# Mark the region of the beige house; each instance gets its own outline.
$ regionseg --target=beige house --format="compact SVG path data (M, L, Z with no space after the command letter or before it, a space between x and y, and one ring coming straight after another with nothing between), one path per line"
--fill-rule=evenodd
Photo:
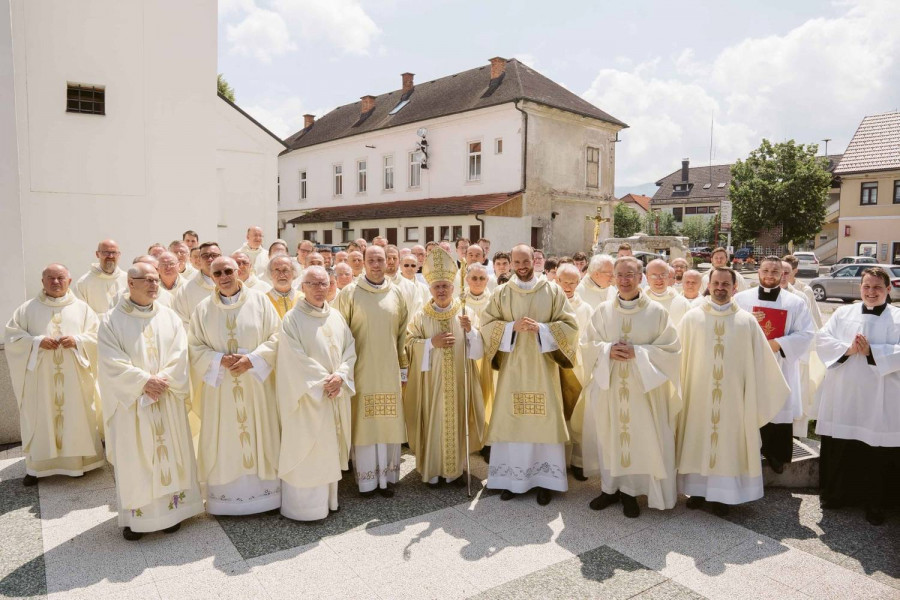
M834 173L841 177L840 210L838 225L838 257L850 255L868 255L876 257L879 261L900 264L900 111L864 117Z

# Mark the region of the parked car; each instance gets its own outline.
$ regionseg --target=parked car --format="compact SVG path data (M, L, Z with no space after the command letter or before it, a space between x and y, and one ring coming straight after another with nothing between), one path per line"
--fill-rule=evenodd
M649 252L643 251L633 251L633 256L642 262L644 268L651 261L657 259L661 259L663 256ZM618 253L614 252L610 254L614 259Z
M799 251L792 254L799 260L798 271L798 275L809 274L810 272L813 276L817 276L819 272L819 262L814 252L807 252Z
M883 268L889 275L891 279L890 297L892 302L900 301L900 266L895 265L866 263L845 265L833 273L813 279L809 284L817 301L823 301L827 299L839 299L849 303L860 298L860 286L863 270L875 266Z
M691 256L694 258L698 258L708 260L712 257L711 256L712 248L706 247L696 247L690 249Z
M877 260L873 257L869 256L847 256L842 258L832 266L830 270L832 273L845 266L851 264L876 264Z

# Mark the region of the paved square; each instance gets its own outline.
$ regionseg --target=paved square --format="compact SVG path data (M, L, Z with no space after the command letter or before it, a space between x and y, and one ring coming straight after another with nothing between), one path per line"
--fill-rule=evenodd
M109 467L76 480L57 478L42 480L37 488L23 488L24 463L19 446L0 453L0 597L121 599L192 598L497 598L726 599L749 598L798 599L819 598L900 599L900 519L894 514L881 528L870 527L859 510L821 512L815 490L769 489L764 500L735 508L725 520L704 511L688 511L682 501L674 510L662 512L645 509L639 519L626 519L617 506L595 513L587 504L599 491L598 481L570 482L570 491L541 508L531 494L505 502L478 481L475 498L468 502L464 488L449 485L432 491L413 473L414 457L404 454L400 484L394 499L361 499L348 476L340 484L341 511L319 524L298 523L276 516L192 518L175 535L149 534L138 542L125 542L116 523L114 481ZM473 456L473 474L484 479L487 467L480 457Z

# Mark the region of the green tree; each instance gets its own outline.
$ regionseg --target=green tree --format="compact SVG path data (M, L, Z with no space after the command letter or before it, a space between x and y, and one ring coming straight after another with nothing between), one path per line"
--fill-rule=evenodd
M687 237L691 246L698 246L701 242L713 244L714 228L714 220L698 216L688 216L684 218L681 228L681 235Z
M644 218L644 230L649 235L655 235L666 236L677 235L678 233L673 214L665 211L653 211L646 214Z
M784 231L779 243L800 243L814 237L821 229L825 215L825 206L831 182L826 159L815 157L819 147L815 144L797 144L793 140L775 144L763 139L759 148L751 152L746 160L738 160L731 168L732 178L728 194L732 204L734 234L737 239L747 240L755 238L759 232L781 225Z
M232 102L235 102L235 95L234 90L225 79L223 74L219 73L217 76L217 90L219 94L220 94Z
M615 206L613 219L614 227L614 236L618 238L626 238L631 236L640 231L642 225L642 221L639 213L624 203L620 203Z

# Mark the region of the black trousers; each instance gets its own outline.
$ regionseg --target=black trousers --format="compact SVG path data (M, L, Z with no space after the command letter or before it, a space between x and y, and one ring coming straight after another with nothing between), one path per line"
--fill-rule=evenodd
M886 508L900 505L900 448L888 447L874 447L858 440L851 440L822 436L820 456L820 494L822 501L829 501L847 505L861 505L873 508Z
M775 460L786 464L792 462L793 446L793 423L779 424L768 423L760 429L761 441L762 441L761 450L762 455L769 461Z

